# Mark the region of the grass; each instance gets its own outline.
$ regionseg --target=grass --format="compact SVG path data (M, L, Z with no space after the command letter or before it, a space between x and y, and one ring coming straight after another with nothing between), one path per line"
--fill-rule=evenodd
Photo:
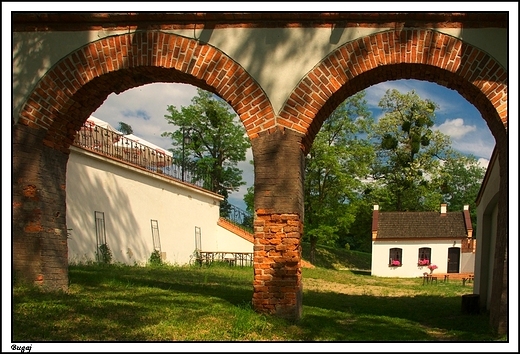
M13 302L12 341L17 342L100 342L215 341L357 341L361 342L414 341L455 341L459 342L504 341L493 334L490 328L488 315L461 315L461 295L473 292L471 286L463 286L458 282L422 285L422 279L402 279L373 277L364 272L321 268L303 269L303 314L301 320L294 323L275 317L257 313L251 307L253 268L231 267L217 264L201 267L175 267L171 266L143 267L114 265L104 266L95 265L72 265L69 269L70 286L67 293L45 293L33 287L16 284L13 289Z
M343 249L339 249L322 245L318 245L316 249L314 265L321 268L332 269L350 269L367 270L371 269L371 254L369 253ZM310 260L310 243L302 242L302 258L306 260Z

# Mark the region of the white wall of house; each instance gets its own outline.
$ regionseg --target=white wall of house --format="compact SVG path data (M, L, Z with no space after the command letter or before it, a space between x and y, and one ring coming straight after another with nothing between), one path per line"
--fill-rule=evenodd
M485 188L481 192L479 204L477 206L477 230L476 237L477 241L474 289L474 294L480 294L480 304L488 309L490 304L493 273L498 211L498 197L500 181L498 155L494 163L490 167L491 169L488 173L488 179L485 183Z
M169 179L72 146L67 169L67 228L71 229L68 241L69 262L83 262L95 260L97 246L95 220L95 211L104 213L106 236L107 243L112 252L114 261L130 264L145 264L154 250L151 221L157 219L161 246L164 259L168 263L181 265L189 263L195 249L195 227L200 228L202 251L219 251L252 252L252 243L221 228L217 223L219 216L219 207L222 196Z
M428 240L427 242L418 240L396 241L386 241L380 240L372 242L372 263L371 265L372 275L384 277L420 277L426 272L431 272L426 266L418 266L419 253L419 249L423 247L427 247L431 248L431 263L439 266L432 273L447 273L448 259L448 249L452 247L461 247L460 239L447 239L445 240ZM390 251L391 248L402 248L402 266L398 267L389 267ZM468 263L468 259L463 258L461 252L460 265Z
M458 270L462 273L474 273L475 265L475 261L476 257L475 253L461 253L460 260L460 270Z
M204 247L204 251L209 251L207 252L215 251L238 252L253 252L253 243L220 226L218 226L216 236L216 247L219 247L216 250L208 249Z

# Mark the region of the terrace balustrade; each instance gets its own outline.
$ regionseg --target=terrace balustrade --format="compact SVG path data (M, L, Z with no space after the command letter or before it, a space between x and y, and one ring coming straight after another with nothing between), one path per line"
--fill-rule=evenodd
M169 177L192 184L205 189L210 190L210 181L209 176L200 175L200 174L187 167L183 172L181 166L176 164L172 156L164 150L145 144L129 138L122 134L100 126L92 122L87 120L76 135L73 145L126 163L135 166L142 168L154 173ZM181 177L184 172L184 178Z

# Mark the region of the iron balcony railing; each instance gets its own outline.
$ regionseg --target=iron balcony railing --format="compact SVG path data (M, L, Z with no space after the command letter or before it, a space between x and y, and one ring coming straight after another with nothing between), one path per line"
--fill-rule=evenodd
M129 164L140 167L152 172L166 176L192 184L205 189L210 190L210 181L209 176L200 175L189 168L184 168L174 163L173 157L168 153L162 149L141 143L135 140L131 139L120 133L107 129L87 120L75 136L74 145L109 157L114 158Z
M253 216L249 213L231 204L227 203L222 203L220 209L220 216L226 219L231 222L238 227L250 233L253 233Z
M253 252L224 252L220 251L216 252L206 252L201 251L197 253L196 262L200 265L210 265L214 262L226 263L232 266L239 266L244 267L253 266L253 260L254 256Z

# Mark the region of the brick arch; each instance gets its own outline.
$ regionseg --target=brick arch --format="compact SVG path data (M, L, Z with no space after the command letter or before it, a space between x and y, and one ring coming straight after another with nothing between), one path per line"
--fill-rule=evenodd
M160 32L139 32L103 38L90 43L70 54L55 65L39 82L22 107L19 117L18 123L27 126L47 130L42 143L52 148L67 153L75 133L92 112L98 108L111 92L119 93L131 88L154 82L171 82L191 84L217 94L231 105L242 121L249 137L254 138L258 132L274 125L274 115L271 104L261 87L241 66L219 50L207 44L177 35Z
M345 44L333 52L310 71L299 83L289 97L279 114L277 123L281 126L303 134L303 150L308 151L323 122L341 102L351 95L372 85L385 81L401 79L414 79L430 81L457 91L478 109L486 121L497 141L506 133L508 119L507 104L507 72L502 66L486 53L456 38L431 30L410 29L410 30L382 32L358 39Z

